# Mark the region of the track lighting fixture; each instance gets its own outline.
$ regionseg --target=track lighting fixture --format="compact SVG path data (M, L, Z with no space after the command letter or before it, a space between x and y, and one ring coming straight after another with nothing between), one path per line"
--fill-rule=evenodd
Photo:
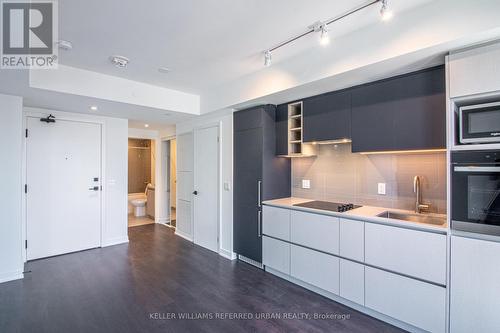
M272 51L269 50L265 51L264 57L265 57L264 63L265 67L269 67L270 66L272 62L272 57L271 52Z
M326 24L323 23L320 28L320 34L321 32L320 39L320 44L324 46L328 45L330 41L328 33L328 30Z
M391 19L393 15L392 11L389 9L387 0L381 0L381 7L380 12L381 18L383 21L387 21Z
M328 30L327 26L333 23L341 20L349 16L373 5L380 3L381 4L380 13L382 21L387 21L392 18L393 14L388 5L388 0L373 0L352 9L343 14L325 21L318 21L307 27L307 30L284 41L277 44L273 47L267 49L264 53L264 64L266 67L270 66L272 61L271 57L271 53L275 50L291 43L314 32L320 32L320 45L327 45L329 42Z

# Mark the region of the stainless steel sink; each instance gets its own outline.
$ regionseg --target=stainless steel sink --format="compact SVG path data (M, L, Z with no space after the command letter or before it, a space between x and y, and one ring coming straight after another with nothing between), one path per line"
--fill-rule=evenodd
M434 225L443 225L447 222L445 217L443 217L430 214L420 214L402 213L390 211L386 211L376 216L381 217L387 218L412 222L429 224Z

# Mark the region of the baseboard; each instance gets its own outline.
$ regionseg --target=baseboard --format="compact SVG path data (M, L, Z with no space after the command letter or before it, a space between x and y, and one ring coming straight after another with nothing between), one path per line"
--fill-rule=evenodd
M175 235L176 235L187 240L191 242L193 242L193 240L191 236L183 233L176 228Z
M157 223L163 224L167 224L171 221L170 220L169 218L158 218L156 222Z
M0 283L16 280L25 278L22 270L18 271L1 273L0 274Z
M233 253L230 251L220 248L219 250L219 254L223 257L224 257L230 260L235 260L237 257L235 253Z
M104 241L103 242L102 247L106 247L121 244L130 242L129 241L128 236L124 236L126 237L117 237L108 239Z

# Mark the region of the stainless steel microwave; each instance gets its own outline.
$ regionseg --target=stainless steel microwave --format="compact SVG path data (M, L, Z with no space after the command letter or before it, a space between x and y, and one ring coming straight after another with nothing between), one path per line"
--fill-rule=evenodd
M493 143L500 142L500 102L491 103L465 106L459 107L459 142L463 144L476 143Z

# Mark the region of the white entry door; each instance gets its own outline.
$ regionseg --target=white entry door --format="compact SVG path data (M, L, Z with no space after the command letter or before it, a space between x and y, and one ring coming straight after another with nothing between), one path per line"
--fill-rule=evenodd
M193 234L195 243L213 251L218 252L218 210L219 192L218 188L219 178L219 157L218 136L219 130L217 126L196 130L195 133L194 181L194 229Z
M26 145L27 151L26 171L27 177L26 213L27 223L27 259L30 260L97 247L101 246L101 124L59 120L54 123L41 122L39 118L27 117L27 128L29 132Z

